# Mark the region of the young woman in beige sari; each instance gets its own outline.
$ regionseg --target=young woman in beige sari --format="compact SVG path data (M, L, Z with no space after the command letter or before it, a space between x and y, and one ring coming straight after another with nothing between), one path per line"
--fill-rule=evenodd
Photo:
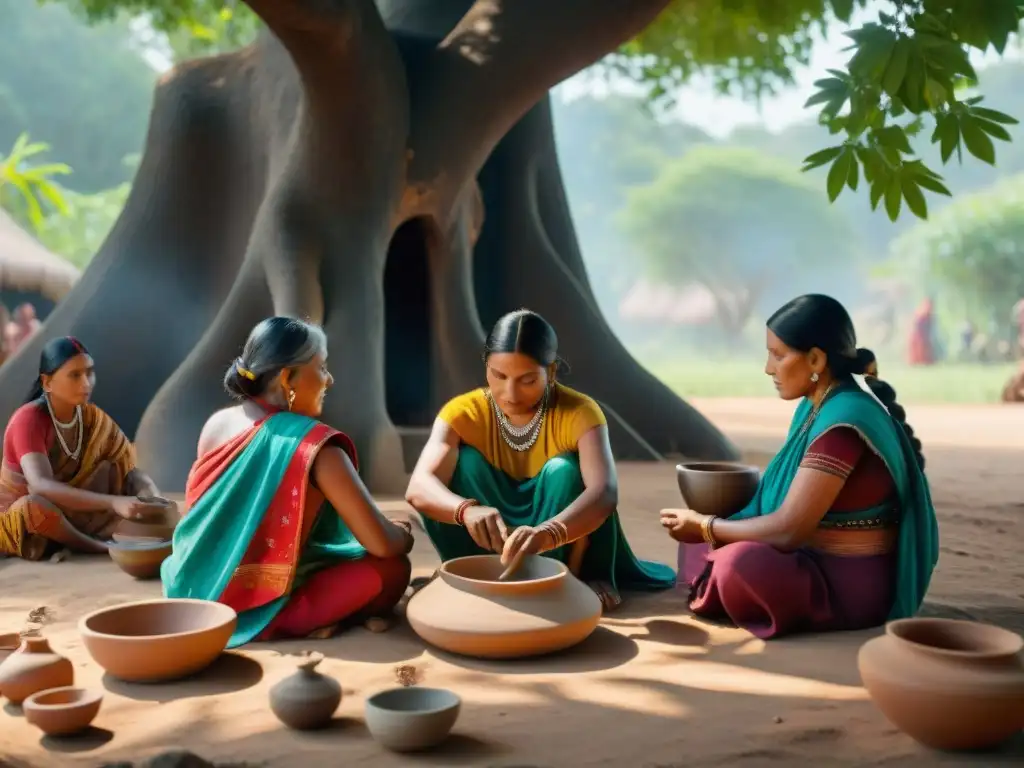
M142 501L139 496L158 496L158 490L152 480L137 467L133 445L110 416L89 401L95 382L94 361L82 344L71 336L50 340L41 351L39 377L28 401L12 415L4 434L3 459L0 468L0 554L37 561L59 547L86 553L103 553L114 531L123 520L142 521L158 514L164 507Z

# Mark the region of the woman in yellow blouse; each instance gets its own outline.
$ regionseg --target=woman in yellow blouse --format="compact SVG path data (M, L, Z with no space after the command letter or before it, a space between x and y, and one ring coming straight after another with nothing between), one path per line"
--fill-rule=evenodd
M524 309L500 317L486 340L484 356L488 387L457 396L442 408L412 476L405 499L424 517L424 526L442 560L489 552L501 553L506 564L522 550L559 559L596 591L608 611L621 604L620 589L651 590L671 587L676 579L671 567L636 559L627 542L617 517L617 478L604 414L594 400L555 381L558 339L552 327L538 314Z

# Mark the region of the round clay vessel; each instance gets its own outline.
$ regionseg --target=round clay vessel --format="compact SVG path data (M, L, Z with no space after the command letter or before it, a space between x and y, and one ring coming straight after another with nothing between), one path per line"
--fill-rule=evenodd
M215 602L193 599L161 599L122 604L98 610L83 617L78 625L85 647L97 664L114 677L131 682L153 682L177 679L196 673L210 665L224 650L236 626L238 616L231 607Z
M876 705L889 721L917 741L929 747L945 750L972 750L993 747L1024 728L1024 640L1017 634L992 625L966 621L932 618L911 618L888 623L885 634L865 643L859 651L858 665L863 683Z
M48 641L41 637L26 637L19 648L0 665L0 691L12 704L21 704L24 699L39 691L72 685L74 681L74 670L69 660L53 651Z
M678 487L687 507L699 513L726 518L742 510L754 498L760 479L760 469L754 466L728 462L690 462L676 465Z
M126 536L115 532L113 542L108 543L108 552L112 560L125 572L137 579L144 580L159 577L161 564L172 553L172 541L154 538Z
M316 655L300 664L296 673L278 682L270 690L270 707L274 714L286 725L294 729L307 730L325 727L330 723L336 710L342 699L342 688L337 681L316 671L316 667L323 659L322 655Z
M103 697L102 693L73 687L61 687L38 692L24 700L23 707L25 719L48 735L55 736L71 735L87 728L92 722L99 711Z
M460 713L461 701L459 696L449 690L414 686L385 690L366 699L364 710L366 725L374 739L386 748L398 752L409 752L427 749L439 745L448 737Z
M554 559L533 555L526 557L514 575L507 581L496 581L505 568L498 555L477 555L450 560L442 565L436 578L410 599L406 611L409 624L422 639L444 650L463 655L484 658L509 658L535 656L568 648L581 642L593 632L602 616L601 602L594 592L570 573L564 564Z

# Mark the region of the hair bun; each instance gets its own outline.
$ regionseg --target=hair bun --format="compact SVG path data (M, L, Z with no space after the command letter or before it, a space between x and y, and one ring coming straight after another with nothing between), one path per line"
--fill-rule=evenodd
M856 368L854 372L866 376L878 377L878 368L875 354L870 349L864 348L858 348L856 351Z

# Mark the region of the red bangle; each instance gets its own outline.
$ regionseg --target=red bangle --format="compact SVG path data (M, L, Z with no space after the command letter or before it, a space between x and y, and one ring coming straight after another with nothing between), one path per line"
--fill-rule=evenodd
M453 517L455 525L464 526L464 515L468 508L478 505L478 501L474 499L464 499L457 507L454 513Z

